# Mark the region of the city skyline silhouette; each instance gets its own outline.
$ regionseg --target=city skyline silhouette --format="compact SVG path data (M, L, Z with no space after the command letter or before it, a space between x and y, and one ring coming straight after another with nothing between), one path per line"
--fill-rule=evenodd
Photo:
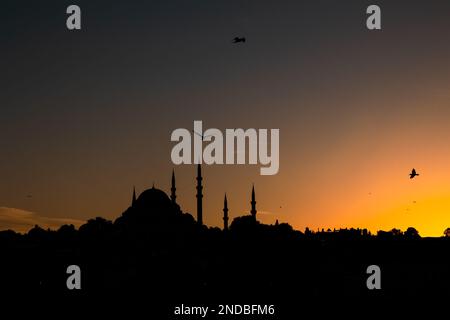
M33 228L42 228L50 230L55 230L70 225L73 227L78 227L83 225L87 222L96 217L92 217L86 222L68 219L55 220L53 226L44 222L42 226L37 222L30 226L29 224L35 221L29 218L26 225L24 222L22 225L18 224L16 228L6 228L0 224L1 231L14 231L26 234ZM203 177L201 168L206 165L196 164L196 175L195 179L196 183L195 189L197 193L195 196L197 204L195 212L195 219L200 226L204 225L203 218ZM375 233L404 233L399 229L394 227L390 230L375 230L375 232L366 228L348 226L344 228L317 228L317 232L328 232L339 230L355 229L362 230L367 234ZM177 207L179 212L182 212L180 206L177 201L177 193L175 169L172 169L172 173L170 181L170 201ZM131 202L130 207L133 208L142 195L154 190L162 194L167 195L164 191L155 187L154 181L150 189L146 189L141 193L137 192L134 185L132 189ZM221 219L223 222L223 226L209 226L212 227L220 227L224 230L228 230L229 213L227 193L224 190L224 206L217 214L223 213ZM253 182L251 192L249 192L251 201L249 202L250 206L248 214L257 222L256 213L257 215L255 185ZM443 232L438 236L448 236L448 227L443 227ZM404 230L407 234L411 228L419 235L419 233L413 225ZM273 222L268 224L278 224L280 220L273 216ZM243 212L233 214L234 218L240 218ZM304 230L311 230L307 225ZM208 212L208 214L216 214L213 212ZM283 223L289 223L289 220Z
M0 143L0 291L2 311L11 311L19 318L42 316L171 320L217 319L259 320L365 318L404 318L424 307L427 320L450 295L450 107L450 40L450 0L380 0L373 2L357 0L222 0L192 1L180 0L12 1L1 2Z
M140 192L153 185L168 192L170 185L167 175L174 167L170 154L174 144L170 140L171 133L178 128L192 129L193 120L202 120L205 128L280 129L280 167L277 175L262 177L255 165L204 165L203 223L209 226L222 226L224 191L228 194L230 222L248 209L248 186L257 185L259 220L267 224L285 220L297 230L313 229L366 228L370 231L415 228L424 236L440 237L450 222L450 174L448 86L450 45L448 41L450 2L417 0L396 2L381 0L376 4L382 9L382 30L367 30L367 5L358 0L336 1L213 1L189 3L180 0L131 3L101 0L95 5L86 0L77 1L83 16L81 30L71 31L66 28L66 5L54 0L41 3L6 1L2 11L9 13L0 22L6 49L2 53L5 64L0 81L4 93L0 98L2 119L7 119L0 128L1 146L0 173L0 229L19 228L23 232L35 223L54 228L66 223L79 226L96 215L114 220L129 203L129 191L134 184ZM192 166L176 166L178 185L178 203L188 212L196 212L196 190L192 186ZM414 167L421 175L410 180L406 174ZM246 43L231 43L235 37L246 37Z
M184 212L177 202L177 178L172 170L170 195L154 186L139 193L133 187L129 193L129 206L113 221L98 217L90 219L77 229L72 225L63 225L57 230L47 230L36 226L23 235L10 231L0 231L0 250L3 254L0 266L0 279L3 294L8 292L10 297L21 296L24 300L29 294L35 299L49 299L60 306L76 303L79 312L89 307L89 301L120 301L120 305L112 309L105 309L98 303L93 310L105 313L115 310L138 312L150 308L152 315L171 320L176 304L215 306L219 303L268 303L276 308L278 318L288 318L297 314L299 300L304 304L304 311L318 304L349 301L363 305L377 305L377 312L385 312L414 298L446 297L450 283L450 259L447 253L450 246L450 232L443 238L422 238L416 229L380 231L373 235L368 229L311 230L299 231L283 221L267 224L258 221L257 203L264 200L258 198L254 185L248 192L249 210L236 217L228 224L228 196L223 197L223 212L217 212L223 219L223 228L209 227L202 223L202 197L197 197L199 207L195 214ZM366 284L367 268L375 264L381 271L381 289L370 290ZM70 291L65 283L68 277L67 268L73 264L81 269L81 287ZM197 195L202 195L202 170L196 166Z

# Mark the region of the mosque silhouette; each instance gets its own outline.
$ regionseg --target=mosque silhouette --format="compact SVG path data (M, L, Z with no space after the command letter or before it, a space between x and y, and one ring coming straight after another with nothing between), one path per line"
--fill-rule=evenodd
M209 227L203 224L203 181L201 165L197 165L196 187L197 210L195 219L191 214L183 212L177 202L175 172L172 170L172 181L169 195L154 186L137 195L134 187L130 205L116 220L110 221L100 217L89 220L77 229L72 225L65 225L54 231L35 227L25 234L19 234L13 231L0 231L0 251L2 255L0 266L0 290L3 295L17 296L24 301L24 293L30 294L31 300L42 296L46 302L61 300L70 305L104 301L111 311L123 305L127 312L139 310L151 310L156 319L175 319L171 313L175 304L255 304L274 304L283 311L283 317L277 312L277 319L297 319L300 303L302 308L313 307L315 302L326 303L339 301L373 305L384 311L412 297L448 296L450 284L450 237L423 239L416 232L395 230L374 235L364 229L349 229L312 231L307 228L304 232L294 230L288 223L263 224L257 220L256 197L254 185L251 190L250 209L247 215L237 217L229 224L227 196L224 194L223 228ZM382 269L382 290L367 290L367 267L374 264ZM67 290L67 268L72 264L81 268L81 290Z
M155 222L155 218L159 218L158 222L165 221L167 222L183 215L185 219L190 219L191 215L187 213L183 213L179 205L177 204L175 171L173 169L172 174L170 193L170 197L163 191L154 187L145 190L136 198L136 189L133 187L132 199L130 207L115 221L120 225L122 220L131 220L145 222ZM197 164L196 188L197 192L196 196L197 200L196 222L199 226L203 226L203 188L202 181L203 181L201 165ZM227 232L229 228L228 203L226 192L224 197L223 220L223 230ZM256 216L257 214L255 189L253 184L251 192L251 203L250 215L251 219L257 222Z

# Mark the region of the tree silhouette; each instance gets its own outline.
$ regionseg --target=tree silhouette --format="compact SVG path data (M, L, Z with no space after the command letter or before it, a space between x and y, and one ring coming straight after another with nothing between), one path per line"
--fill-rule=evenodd
M450 228L446 228L448 229L444 230L444 236L448 238L449 236L450 238Z
M420 238L419 232L414 228L413 227L409 227L405 232L404 234L406 238L412 239L416 238Z

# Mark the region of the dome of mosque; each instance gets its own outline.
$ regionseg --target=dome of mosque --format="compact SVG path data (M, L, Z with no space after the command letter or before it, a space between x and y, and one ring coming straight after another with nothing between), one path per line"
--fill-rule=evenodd
M153 188L143 191L137 199L135 205L137 208L148 209L156 209L171 208L172 206L171 201L165 192L159 189L153 187Z

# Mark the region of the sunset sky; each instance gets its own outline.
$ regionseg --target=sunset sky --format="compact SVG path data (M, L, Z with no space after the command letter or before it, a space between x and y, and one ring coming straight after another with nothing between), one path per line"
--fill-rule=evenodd
M191 165L174 166L171 161L171 132L178 128L193 129L193 120L203 120L203 128L280 128L280 170L276 176L260 176L259 165L224 165L204 166L204 222L211 226L222 226L223 195L227 192L231 218L248 213L252 182L256 190L258 217L263 222L285 221L299 229L358 227L372 230L414 227L424 236L441 236L450 223L450 21L450 2L438 0L404 1L264 1L55 1L3 1L0 5L1 49L0 140L0 230L10 228L23 231L34 223L54 227L61 223L78 223L97 216L115 219L130 205L133 184L139 193L153 185L169 192L171 172L175 168L178 200L183 210L195 214L195 167ZM366 7L374 2L382 8L382 31L369 31L366 27ZM82 31L66 30L66 7L75 2L82 9ZM246 36L247 43L235 45L230 42L236 36ZM410 181L408 174L414 166L420 175Z

